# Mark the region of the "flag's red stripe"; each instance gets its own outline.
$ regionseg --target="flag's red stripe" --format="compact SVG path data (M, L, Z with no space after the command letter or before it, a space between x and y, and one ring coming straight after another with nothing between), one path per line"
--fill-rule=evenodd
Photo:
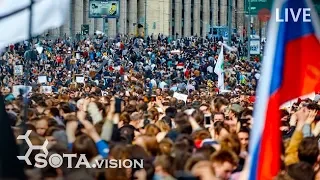
M264 130L261 139L261 144L259 158L257 166L257 176L256 180L271 180L278 172L280 168L280 147L281 139L280 131L278 127L280 127L279 102L279 94L278 92L273 95L270 98L268 105L266 117Z
M301 38L289 42L285 49L286 55L285 53L281 87L276 91L270 97L266 114L265 127L261 139L261 146L259 155L257 180L271 180L275 176L276 176L280 169L280 152L281 134L279 129L280 127L280 120L279 109L280 105L294 98L314 92L316 87L320 85L320 63L318 55L320 51L320 46L319 41L314 34L310 35L307 35Z
M320 51L320 42L314 34L310 34L298 39L289 42L286 47L285 52L286 52L284 65L283 70L283 78L282 83L280 89L280 104L303 95L309 94L315 91L316 87L320 84L320 59L319 55Z

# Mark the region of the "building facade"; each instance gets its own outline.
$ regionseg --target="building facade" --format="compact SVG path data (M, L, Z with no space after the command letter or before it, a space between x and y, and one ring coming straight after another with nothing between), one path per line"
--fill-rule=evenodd
M89 25L89 34L93 35L96 30L103 31L111 37L115 36L118 34L128 34L132 36L141 35L145 33L148 35L155 34L153 35L163 34L167 36L179 37L192 36L190 35L206 36L209 31L211 26L227 26L229 0L120 0L120 16L116 19L89 18L89 0L72 0L71 5L70 13L64 25L57 29L50 30L49 33L52 36L73 36L77 33L81 33L81 26L85 24ZM238 31L241 35L245 24L244 0L232 0L232 24Z

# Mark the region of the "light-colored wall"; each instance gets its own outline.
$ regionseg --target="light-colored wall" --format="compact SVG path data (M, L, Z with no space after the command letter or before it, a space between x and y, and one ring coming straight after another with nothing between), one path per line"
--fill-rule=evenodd
M228 15L227 14L228 10L227 1L229 0L220 0L220 24L221 26L225 26L229 25L227 23L227 19Z
M184 36L191 36L191 0L185 0L184 3L184 20L183 24L184 28Z
M174 27L175 27L174 30L175 30L174 34L175 36L177 32L179 34L178 37L181 37L182 33L182 5L183 7L182 2L182 0L175 0L174 18L175 19L174 24L175 22Z
M204 36L207 34L208 24L215 26L218 25L223 26L227 25L227 0L220 0L220 8L218 5L218 0L206 0L202 0L203 6L200 5L201 0L194 0L194 5L192 10L191 7L191 0L184 0L184 4L182 4L182 0L175 0L175 5L174 14L172 14L172 0L147 0L147 34L150 35L153 33L155 37L160 33L167 35L172 35L171 29L172 23L174 23L175 31L173 34L178 33L180 37L184 32L184 36L189 36L197 34ZM108 29L108 34L113 36L118 33L123 34L128 34L137 35L137 23L144 25L145 10L145 0L120 0L120 16L118 20L119 24L117 28L117 23L112 20L109 20ZM89 0L71 0L73 4L72 7L73 14L71 24L74 30L74 34L81 31L81 24L89 24L90 28L89 32L91 36L96 30L103 31L103 20L100 18L94 19L88 17L89 5L88 7ZM242 31L245 23L244 8L244 0L238 0L233 0L232 23L233 27L238 29L238 32L242 34ZM65 24L60 28L49 30L50 35L57 37L62 36L66 33L69 38L70 34L70 13L66 18ZM191 12L193 11L193 33L191 35ZM218 24L218 14L220 11L220 24ZM258 29L258 21L255 21L255 28ZM182 13L184 13L184 23L182 20ZM202 19L199 18L202 9ZM210 9L213 12L210 18ZM200 27L203 26L202 32L200 32ZM152 28L155 22L156 28ZM181 12L183 8L185 12ZM136 23L135 27L132 23ZM237 1L237 8L235 5Z
M120 34L127 34L127 17L128 9L127 0L120 0L120 8L119 25L119 30L118 30Z
M171 16L172 18L171 11L171 0L147 0L147 19L146 17L147 25L147 35L151 35L152 33L156 37L159 33L168 36L171 34ZM138 6L140 7L138 8L144 8L144 4L143 3L143 7ZM155 29L154 26L154 22L155 24Z
M202 14L203 12L202 18L203 16L202 23L202 37L205 37L206 36L208 32L207 33L208 28L207 28L209 24L210 26L210 1L208 0L204 0L203 3L203 9Z
M218 5L218 0L211 0L211 8L213 12L212 11L212 15L211 19L212 19L211 25L215 26L219 25L218 22L219 18L218 13L219 13L219 9L220 9Z
M117 23L116 18L108 18L108 37L110 37L115 38L117 34Z
M200 18L201 14L200 10L201 6L201 0L194 0L193 9L193 35L197 35L200 36L200 25L201 21Z
M138 14L138 5L137 0L130 0L128 1L129 3L129 7L128 5L129 12L128 14L129 18L128 16L129 22L129 32L130 36L132 36L136 35L137 30Z

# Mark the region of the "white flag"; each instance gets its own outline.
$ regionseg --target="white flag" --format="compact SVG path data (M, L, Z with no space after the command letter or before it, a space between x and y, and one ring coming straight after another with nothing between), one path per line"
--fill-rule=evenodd
M25 40L29 39L29 20L30 12L28 7L30 3L30 0L1 0L0 3L0 49L5 47L10 44L19 42ZM46 30L56 28L63 25L69 11L70 0L35 0L32 9L32 36L36 36L45 32Z
M219 46L223 46L229 51L233 52L237 52L237 48L233 46L233 47L226 45L228 44L222 43L220 40L218 43Z
M224 60L223 47L225 46L221 46L221 50L219 54L218 58L214 71L218 76L218 85L219 91L225 90L224 89Z

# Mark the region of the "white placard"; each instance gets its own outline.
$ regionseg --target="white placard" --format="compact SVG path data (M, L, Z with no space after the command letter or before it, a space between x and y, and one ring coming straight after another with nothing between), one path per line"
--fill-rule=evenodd
M258 39L251 39L250 42L250 54L255 55L259 55L260 53L260 40Z
M32 92L32 87L30 86L18 85L16 85L12 87L12 95L13 93L14 97L18 97L20 94L20 89L22 89L26 88L25 94L27 94L31 92Z
M79 83L85 83L84 76L76 76L76 82Z
M46 83L47 83L47 76L38 76L38 82L39 84Z
M14 68L14 75L18 75L16 76L20 75L23 75L23 65L15 65Z
M80 52L76 52L76 59L79 60L80 58Z
M175 98L179 100L181 100L185 102L187 101L188 95L180 93L175 92L173 96Z
M41 92L45 94L49 94L52 93L52 86L41 86Z

